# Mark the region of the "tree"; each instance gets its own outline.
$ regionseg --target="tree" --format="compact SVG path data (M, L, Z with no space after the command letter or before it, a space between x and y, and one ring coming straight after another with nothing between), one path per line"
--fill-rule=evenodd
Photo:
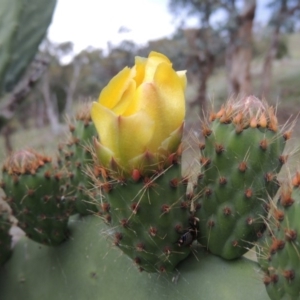
M270 91L271 80L272 74L272 63L276 56L280 42L280 32L287 28L290 28L291 22L296 19L299 15L300 11L300 5L299 0L274 0L268 3L268 7L272 9L271 18L269 22L269 26L273 28L273 31L270 44L267 52L265 58L261 75L262 81L260 95L267 97Z
M218 55L223 47L222 43L222 39L219 33L219 31L214 29L211 23L211 18L213 14L219 7L219 1L215 0L170 0L169 5L171 12L175 14L180 14L184 9L188 15L197 15L199 19L199 28L195 29L187 29L181 31L187 41L188 49L186 49L187 59L187 67L191 68L191 72L194 78L194 80L198 82L198 97L191 104L191 106L198 105L201 110L206 110L207 94L207 82L214 69L217 55Z
M124 41L119 45L115 46L111 46L107 55L100 49L89 48L75 55L73 51L73 45L70 41L58 44L45 40L41 48L41 52L48 61L47 71L43 75L42 79L32 91L26 100L26 109L17 115L24 126L27 120L33 119L36 126L44 126L50 124L51 128L54 133L60 132L61 124L64 119L65 115L70 115L76 101L84 101L88 98L97 98L101 90L114 75L127 65L132 65L138 47L132 42L128 41Z
M255 14L256 4L255 0L246 1L228 0L170 0L169 5L173 13L180 13L183 9L189 14L196 15L199 19L199 28L192 30L186 30L187 41L190 51L189 60L189 64L193 66L198 65L197 71L199 84L198 99L194 103L200 104L201 107L205 107L206 97L206 83L208 79L212 74L217 61L226 49L225 61L226 65L228 84L228 90L230 95L247 95L251 93L251 84L250 67L252 56L252 33L253 21ZM220 22L212 21L213 17L221 14L224 19ZM243 3L243 9L239 9Z
M207 82L209 78L213 73L218 57L221 53L224 48L223 40L220 37L219 32L210 27L211 28L197 29L188 29L183 32L185 36L187 41L187 45L189 46L187 62L187 69L191 72L192 80L197 83L198 87L198 96L191 104L192 107L199 105L201 110L205 111L207 107Z
M228 91L230 95L241 96L249 95L252 90L250 68L252 57L252 35L253 23L255 15L256 5L256 0L244 1L243 8L240 13L236 5L236 1L232 0L230 1L222 1L221 4L228 13L228 17L226 21L227 25L227 30L228 40L226 50L226 67L228 79Z

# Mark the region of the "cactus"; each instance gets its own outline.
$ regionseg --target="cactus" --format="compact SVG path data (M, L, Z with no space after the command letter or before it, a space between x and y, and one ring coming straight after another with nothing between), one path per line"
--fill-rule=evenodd
M106 201L103 205L104 209L109 213L109 220L106 215L104 219L109 222L112 229L111 236L113 243L125 253L132 258L140 270L145 270L149 272L167 272L172 271L178 262L186 258L190 252L190 245L193 240L194 230L189 228L191 222L189 208L189 202L185 198L186 180L181 178L181 173L180 166L173 155L173 164L167 169L156 173L151 176L142 176L139 170L134 170L131 178L127 179L121 178L114 180L107 176L102 184L103 195Z
M8 209L4 207L4 203L0 203L0 266L9 258L12 252L11 249L12 238L9 232L11 225L10 215Z
M53 12L56 4L56 0L40 0L34 1L12 0L1 0L0 19L0 42L1 46L0 61L0 95L11 91L15 86L34 57L51 21Z
M200 161L203 169L197 190L198 199L196 207L198 208L196 215L200 221L200 233L197 240L213 253L227 259L233 259L242 255L251 248L264 229L264 223L261 216L266 216L268 211L268 199L274 196L278 188L276 176L285 160L283 153L286 135L278 131L277 119L272 108L252 96L238 102L230 101L224 105L218 113L212 113L210 117L210 124L203 124L202 132L205 138L205 144L200 144L201 154Z
M132 262L117 249L105 240L110 231L97 216L87 216L80 218L73 218L70 223L71 238L56 248L39 245L25 237L19 241L14 250L13 256L0 270L0 293L1 299L17 300L22 299L38 300L42 298L46 300L55 298L60 299L139 299L143 300L158 299L172 299L176 300L185 299L221 299L267 300L268 297L263 284L259 284L258 276L256 272L256 264L244 258L233 262L228 262L207 253L198 248L194 248L195 255L191 255L179 265L177 271L167 274L154 274L140 273L133 267Z
M300 239L299 235L300 229L299 215L300 201L300 174L298 171L289 182L284 182L281 187L279 199L277 205L273 204L270 218L266 220L268 230L259 241L258 246L258 257L260 265L264 273L263 280L270 298L275 300L280 299L299 299L300 295Z
M95 140L95 151L102 169L100 182L95 184L103 187L104 206L109 214L107 216L111 224L114 243L124 252L131 257L141 270L145 270L149 272L170 272L175 268L179 261L185 259L190 252L189 246L194 239L195 231L190 225L189 201L185 200L185 181L181 177L181 142L183 131L183 121L185 109L184 96L184 91L186 84L185 72L176 72L168 58L158 52L151 52L147 59L136 58L136 65L131 69L125 68L115 76L101 93L98 102L93 103L91 113L92 119L99 134L99 140ZM172 90L172 98L167 94Z
M33 150L22 150L13 154L4 162L2 187L5 193L4 198L26 234L17 244L12 255L0 268L0 297L4 299L49 299L53 297L67 299L114 299L119 297L132 299L138 294L140 299L183 299L218 299L221 294L223 299L267 299L267 292L275 299L291 294L296 300L298 293L299 250L292 233L298 229L296 219L300 176L298 172L294 190L282 188L281 199L276 207L272 199L279 187L277 175L287 158L282 151L291 132L279 130L274 110L253 96L237 102L229 101L202 126L206 145L200 145L202 170L194 187L191 173L182 177L181 163L184 114L184 92L186 81L185 72L175 72L170 61L163 55L153 52L148 59L136 58L136 67L123 69L100 94L99 101L77 115L75 123L70 123L71 137L60 146L57 165L53 164L52 159ZM266 290L257 273L258 264L240 257L252 246L266 226L272 234L272 238L265 233L262 237L260 262L265 273ZM9 222L0 227L0 240L1 244L0 259L4 262L10 254ZM267 222L267 214L270 206L276 217ZM284 232L288 237L283 250L280 246ZM283 267L288 282L284 282L278 266ZM285 213L284 220L279 219L279 210ZM146 272L141 274L136 270L135 265ZM262 257L269 257L271 252L271 259L263 261Z
M66 189L66 195L73 199L77 192L71 184L73 176L69 177L69 173L78 174L82 173L78 180L90 190L93 185L89 180L83 181L83 174L89 173L83 168L77 168L74 172L75 161L88 159L86 162L95 185L101 189L96 205L101 204L102 212L79 218L75 216L65 220L66 227L59 230L67 241L54 247L39 245L29 239L30 234L17 243L12 259L8 260L0 270L0 295L5 299L18 299L22 296L35 300L45 294L65 298L94 298L100 295L104 298L117 297L115 289L108 288L112 279L115 286L123 286L124 274L129 277L126 284L126 297L131 298L135 292L147 299L163 295L177 299L184 295L192 299L202 297L215 300L224 290L230 299L244 297L247 293L252 300L255 292L257 299L268 299L263 284L259 285L259 275L255 273L258 265L245 259L239 259L234 262L226 262L205 251L202 244L193 244L194 239L202 235L201 220L197 210L194 216L192 208L198 205L192 193L186 191L189 176L182 178L180 168L181 146L177 146L176 151L169 155L163 164L151 164L145 169L133 170L130 177L122 177L122 172L112 160L110 169L90 161L90 152L86 155L86 144L90 144L94 131L85 128L81 120L70 128L82 137L87 133L83 143L66 143L60 153L59 169L51 165L49 157L42 156L33 151L29 151L30 164L25 164L24 155L20 155L16 158L7 160L4 166L3 185L9 201L11 191L16 193L18 199L24 199L18 205L24 210L29 197L23 197L28 191L29 181L44 188L37 189L41 198L49 189L44 173L47 168L56 174L59 170L64 171L63 184ZM48 279L37 285L38 277L42 270L53 270L47 273ZM134 265L148 272L160 272L149 276L135 271ZM138 159L151 161L151 156L147 155ZM117 248L132 258L133 262L127 259ZM20 183L25 183L25 192L19 189ZM20 222L22 214L14 213ZM16 203L10 202L15 213ZM72 151L73 155L65 155L67 150ZM280 140L278 133L270 132L275 134L276 140ZM47 204L43 203L40 208L45 209ZM216 289L216 282L223 283ZM239 288L233 288L238 280ZM32 282L38 287L32 289ZM40 235L38 241L44 243ZM34 165L37 156L39 162ZM132 292L131 284L135 286ZM200 221L197 225L197 216ZM14 181L19 183L16 187ZM107 224L103 224L103 218Z
M26 233L32 239L43 244L56 245L64 241L68 235L68 230L67 225L69 216L73 213L73 197L68 196L68 184L67 186L68 175L63 172L56 169L51 163L51 158L40 154L32 150L22 150L11 155L5 162L3 168L3 181L2 186L6 196L4 200L11 206L13 213L19 222L18 224Z
M2 0L0 4L0 43L1 47L0 56L0 130L13 118L15 110L24 99L44 71L47 64L43 59L38 61L37 68L33 64L29 66L38 52L38 48L44 37L50 24L56 3L56 0L33 0L29 1L19 0Z
M93 170L92 142L92 138L97 136L96 130L91 120L90 109L90 105L85 104L78 109L78 111L75 120L69 123L69 129L71 134L66 143L59 145L58 162L60 166L68 171L70 175L70 190L75 198L75 209L79 214L84 215L98 212L99 211L100 195L99 191L95 188L91 179L87 174Z

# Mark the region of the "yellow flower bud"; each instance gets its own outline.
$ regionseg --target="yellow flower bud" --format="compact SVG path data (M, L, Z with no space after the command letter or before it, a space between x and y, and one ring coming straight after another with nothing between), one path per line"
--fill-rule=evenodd
M148 58L135 57L135 67L131 68L126 67L113 78L100 94L98 102L94 102L92 106L91 115L99 135L99 140L95 143L98 157L101 164L110 169L112 161L128 174L135 168L142 169L147 163L145 157L155 157L154 162L158 163L168 152L170 154L177 149L181 141L182 131L185 112L185 100L184 93L186 85L186 78L185 71L175 72L170 61L163 53L151 52ZM153 163L153 158L149 162Z

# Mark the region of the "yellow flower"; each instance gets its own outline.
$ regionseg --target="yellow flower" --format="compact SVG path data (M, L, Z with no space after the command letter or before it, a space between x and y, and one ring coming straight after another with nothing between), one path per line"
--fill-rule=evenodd
M158 162L161 157L176 151L181 141L183 120L185 115L185 100L184 93L186 85L186 78L185 71L175 72L170 61L163 53L151 52L148 58L135 57L135 65L132 69L126 67L116 75L102 91L97 102L92 103L91 115L100 139L96 144L97 155L101 164L109 169L114 163L121 167L125 172L129 172L135 168L140 168L146 164L145 157L155 157L154 161Z

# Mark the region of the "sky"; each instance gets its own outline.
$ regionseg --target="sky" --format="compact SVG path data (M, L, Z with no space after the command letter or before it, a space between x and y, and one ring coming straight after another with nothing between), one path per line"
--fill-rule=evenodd
M74 42L75 53L90 46L101 48L106 48L108 40L115 43L125 39L132 40L139 44L144 43L150 40L170 35L174 30L174 24L172 24L173 17L168 11L167 4L169 0L111 0L107 1L87 0L58 0L56 8L48 34L51 41L56 42L61 42L70 41ZM122 26L130 31L120 33L119 30Z
M108 41L114 44L118 44L121 40L132 40L138 44L144 44L150 40L171 36L176 27L176 18L168 11L168 0L111 0L107 1L95 0L57 0L57 4L52 21L52 23L48 31L48 36L52 42L59 43L69 41L74 42L74 51L77 53L90 46L98 48L106 49ZM261 17L261 10L262 4L267 0L258 0L258 5L257 16ZM192 18L187 24L191 26L196 23ZM121 27L127 29L120 32Z

